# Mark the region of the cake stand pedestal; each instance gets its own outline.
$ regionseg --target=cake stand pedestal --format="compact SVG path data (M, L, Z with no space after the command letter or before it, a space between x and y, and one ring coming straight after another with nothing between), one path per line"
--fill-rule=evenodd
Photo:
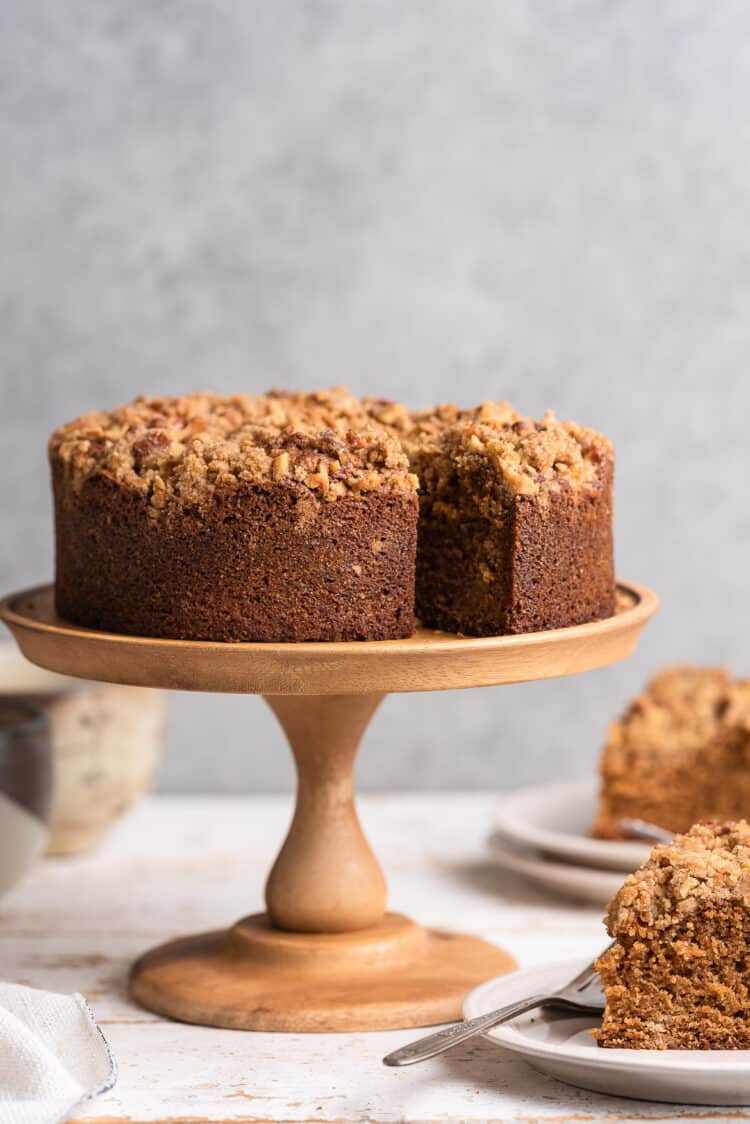
M0 613L27 658L42 667L83 678L169 689L262 694L273 709L290 743L298 771L297 804L289 832L266 884L267 912L244 918L231 928L177 939L145 953L131 968L130 989L137 1002L159 1014L204 1025L268 1031L348 1031L423 1026L459 1018L464 994L484 979L512 969L516 961L506 952L473 936L423 928L403 915L385 912L386 886L382 871L362 832L354 807L353 766L359 742L381 699L389 692L427 691L502 684L574 674L610 664L630 654L658 602L654 594L638 585L619 585L617 612L611 619L544 633L473 639L421 629L407 640L373 642L273 644L179 641L123 636L70 625L56 615L51 585L14 594L0 604Z

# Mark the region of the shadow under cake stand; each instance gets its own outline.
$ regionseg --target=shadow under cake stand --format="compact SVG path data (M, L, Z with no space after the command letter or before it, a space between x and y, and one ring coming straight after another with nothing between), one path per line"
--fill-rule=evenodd
M469 638L420 629L408 640L336 643L226 643L152 639L107 633L70 625L55 613L53 586L43 586L12 595L0 603L0 613L27 659L45 668L83 678L166 689L263 695L285 731L296 762L298 781L296 808L290 829L266 883L267 912L242 919L231 928L177 939L144 953L131 968L130 988L135 1000L155 1013L192 1023L264 1031L350 1031L422 1026L460 1018L463 996L483 980L515 968L512 955L474 936L424 928L399 913L386 912L386 885L382 871L361 830L354 805L353 766L359 742L375 710L387 693L479 687L569 675L609 665L630 654L659 601L645 587L619 584L616 613L612 618L560 630L514 636Z

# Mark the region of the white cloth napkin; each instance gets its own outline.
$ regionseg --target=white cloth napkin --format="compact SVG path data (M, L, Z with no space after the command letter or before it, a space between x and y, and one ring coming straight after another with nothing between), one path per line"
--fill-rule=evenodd
M82 994L64 995L6 983L0 983L0 1124L58 1124L68 1118L83 1102L112 1088L117 1077L116 1064L107 1044Z

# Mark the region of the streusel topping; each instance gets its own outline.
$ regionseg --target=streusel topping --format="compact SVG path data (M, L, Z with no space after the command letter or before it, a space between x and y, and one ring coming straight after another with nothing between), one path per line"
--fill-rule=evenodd
M446 402L430 410L411 412L400 403L374 398L357 399L344 386L298 393L275 389L264 395L195 394L182 397L139 398L110 412L89 413L54 432L49 453L61 462L76 488L92 475L103 474L149 496L152 507L159 511L175 498L188 503L200 502L220 487L280 480L309 488L329 502L348 492L387 491L414 492L418 480L408 465L420 473L434 456L444 453L453 467L470 470L474 462L488 461L497 469L503 486L519 494L534 494L550 483L584 484L595 481L600 461L613 458L608 440L572 422L559 422L549 413L539 422L519 416L507 402L487 402L468 410Z
M447 429L461 421L491 421L499 425L509 425L519 417L507 401L486 401L476 407L462 408L453 403L441 403L429 409L411 411L403 404L386 399L365 397L360 404L369 416L392 431L402 440L405 449L411 457L418 457L421 453L437 450L440 439Z
M329 502L347 493L362 493L380 490L413 493L418 486L398 441L385 428L356 413L345 392L338 390L310 395L287 395L279 391L266 396L198 394L174 398L139 398L110 412L89 413L54 432L50 441L50 455L61 462L77 488L92 475L103 474L147 496L157 512L176 499L186 504L201 504L219 488L236 488L242 483L283 482L307 488Z
M476 407L467 409L460 408L451 403L443 403L430 410L415 411L411 416L409 426L404 435L404 445L410 456L415 459L439 451L444 435L459 423L491 424L501 427L509 426L520 417L507 401L486 401Z
M750 680L733 680L727 669L684 666L678 666L665 669L653 677L646 690L632 702L624 716L610 726L607 747L609 752L616 752L625 760L651 759L657 753L662 760L665 753L685 756L690 750L700 750L731 731L747 734L750 765Z
M510 423L502 415L486 416L480 420L462 421L446 429L441 439L441 448L459 469L469 471L489 461L506 487L516 494L537 494L549 484L589 485L597 482L602 462L613 460L612 446L608 440L596 432L569 421L559 421L548 411L541 421L516 416Z
M368 411L363 402L353 396L345 386L311 391L290 391L280 388L272 388L261 400L275 417L273 424L289 425L310 424L337 431L358 430L380 419Z
M744 819L733 823L696 824L685 834L676 836L672 842L655 846L648 860L639 870L629 876L608 907L607 925L610 936L638 938L680 923L709 903L728 900L740 901L750 909L750 826Z

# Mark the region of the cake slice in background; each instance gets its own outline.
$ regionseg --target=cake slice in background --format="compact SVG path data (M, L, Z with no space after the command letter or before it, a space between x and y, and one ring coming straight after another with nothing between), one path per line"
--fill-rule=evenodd
M593 833L598 838L620 839L625 837L617 822L624 818L643 819L672 832L684 831L699 820L732 820L750 816L750 680L735 681L725 669L701 667L671 667L656 674L642 694L632 702L622 718L612 724L601 759L601 795Z
M606 1008L597 1039L600 1046L645 1049L750 1049L750 825L744 820L734 823L696 825L670 843L657 845L644 865L628 878L608 907L607 928L615 943L597 962L606 998Z

